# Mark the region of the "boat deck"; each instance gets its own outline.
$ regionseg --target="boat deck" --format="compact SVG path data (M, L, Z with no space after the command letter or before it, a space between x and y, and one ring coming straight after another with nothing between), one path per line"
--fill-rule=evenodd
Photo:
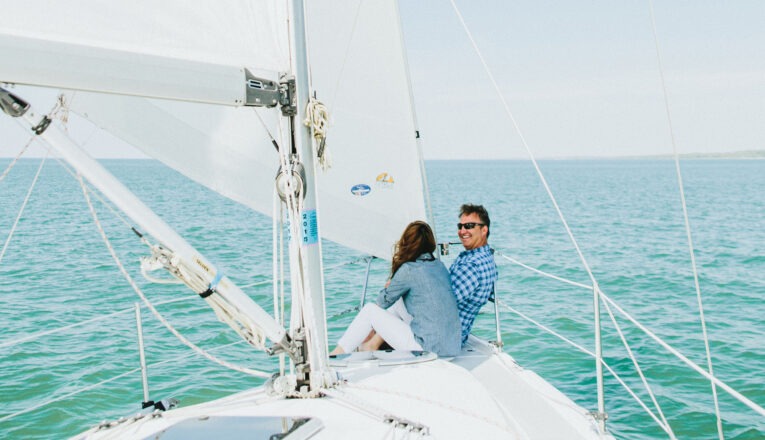
M612 439L610 435L600 435L592 418L580 407L534 373L519 366L509 356L480 340L471 338L461 354L453 359L441 359L429 353L424 355L401 352L354 353L332 360L343 381L335 388L327 390L322 398L298 399L269 395L264 386L211 402L124 421L106 429L95 429L75 438L237 438L267 425L287 429L299 418L312 418L300 434L296 431L284 438L336 439L341 438L415 438L419 436L437 438L578 439Z

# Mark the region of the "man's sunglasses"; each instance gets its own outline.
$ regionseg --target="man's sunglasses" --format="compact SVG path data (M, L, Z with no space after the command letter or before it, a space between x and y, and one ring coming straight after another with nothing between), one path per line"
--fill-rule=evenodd
M471 230L476 226L485 226L485 224L481 223L469 222L471 223L458 223L457 226L458 231L462 229L463 228L467 230Z

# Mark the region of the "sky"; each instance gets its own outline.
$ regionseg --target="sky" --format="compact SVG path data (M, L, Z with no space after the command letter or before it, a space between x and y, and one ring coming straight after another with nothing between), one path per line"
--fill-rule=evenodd
M536 158L609 157L669 154L673 152L669 124L671 119L676 147L680 153L707 153L765 149L765 1L656 1L654 6L656 30L663 69L659 69L648 1L569 1L455 0L518 126L516 131L449 0L400 0L400 11L425 159L521 159L529 157L521 138ZM139 152L88 127L71 127L83 131L89 143L100 144L99 157L141 157ZM15 156L27 138L7 116L0 118L0 156ZM51 94L33 92L32 97L48 104ZM662 90L662 73L669 98L665 101ZM452 131L436 130L445 120Z
M652 28L649 1L493 1L475 0L456 2L533 154L537 157L600 156L624 156L673 153ZM656 27L675 141L679 152L723 152L765 148L765 1L656 1L654 7ZM524 158L527 154L449 2L439 1L402 2L401 8L419 119L426 143L426 158L462 158L474 155L496 158ZM481 127L477 130L428 133L436 118L451 118L453 127ZM436 22L436 26L419 25L426 19ZM470 108L470 112L453 110L459 107Z

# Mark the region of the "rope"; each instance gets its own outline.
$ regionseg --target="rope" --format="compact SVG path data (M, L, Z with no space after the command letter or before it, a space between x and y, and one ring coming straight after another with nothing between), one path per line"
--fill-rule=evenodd
M187 339L182 335L157 311L132 278L122 264L108 239L105 232L102 227L90 198L82 177L78 174L77 176L90 211L101 236L109 252L113 258L119 269L133 289L143 301L155 317L174 335L182 342L196 352L212 361L230 369L258 377L267 378L271 377L271 374L264 372L238 366L213 356Z
M92 187L90 193L94 196L119 220L126 226L131 229L135 229L135 228L120 211L116 210L112 205L97 192L92 190ZM68 172L75 180L78 180L77 173L68 166L67 162L60 158L54 156L54 158L64 170Z
M285 201L291 234L293 238L289 244L291 250L290 255L292 261L290 274L293 282L293 301L291 325L294 329L296 323L304 322L309 323L303 329L308 353L321 353L322 349L318 344L323 343L315 337L311 323L317 319L313 314L313 308L309 307L312 299L307 293L304 281L306 276L303 261L304 257L299 237L301 237L300 228L300 215L302 211L302 197L296 197L297 188L293 188L293 179L286 179ZM326 361L319 358L304 360L308 362L313 362L312 369L319 371L326 369ZM283 150L279 156L282 170L289 170L288 161L289 152ZM292 338L296 336L293 331Z
M140 371L140 367L139 367L122 374L82 388L47 401L33 406L12 414L0 418L0 423L23 414L33 411L49 404L57 402L89 390L114 381L121 378Z
M545 272L527 265L516 260L510 257L495 249L495 254L517 265L539 274L543 276L563 282L568 284L586 289L592 291L592 286L583 284L559 277L555 275L551 274Z
M537 327L558 338L593 358L596 358L596 354L574 342L526 315L503 302L497 300L499 305L537 326ZM662 423L659 419L633 390L626 383L611 366L601 359L601 363L633 398L646 412L665 432L670 433L669 428Z
M53 329L39 332L19 338L10 341L0 342L0 348L17 345L41 338L41 337L62 332L74 328L84 325L104 320L127 313L135 311L133 307L106 315L100 316L76 323L71 324ZM157 306L178 302L191 300L195 298L188 296L190 297L177 298L156 303Z
M700 374L728 392L732 396L752 409L760 415L765 416L765 409L744 396L720 380L713 376L683 355L677 350L668 344L640 323L605 294L601 292L599 297L606 301L641 330L667 350Z
M348 60L351 48L355 36L357 26L359 22L360 11L364 2L361 0L357 4L353 22L349 36L347 39L347 43L342 62L338 71L336 82L332 97L331 103L336 103L337 95L340 89L340 86Z
M16 156L10 163L8 166L0 176L0 181L1 183L21 157L26 151L34 140L36 136L32 136L22 148Z
M227 298L222 295L212 295L216 290L218 283L223 276L222 272L218 271L214 279L210 281L195 271L185 259L180 258L173 252L158 245L151 245L143 236L142 241L150 248L152 255L142 261L144 265L158 268L163 267L188 287L201 296L213 310L220 321L230 326L244 339L253 346L261 350L265 348L265 342L266 338L261 328L255 323L248 320L246 314L244 318L239 310L228 303Z
M712 359L701 293L693 243L683 183L671 114L669 101L656 28L653 1L649 0L650 17L658 64L669 131L673 153L678 184L689 251L699 312L706 355L707 368L710 375L714 376ZM711 385L717 422L718 435L720 440L724 439L722 423L716 387L713 381Z
M251 107L259 120L262 126L271 140L272 143L276 149L277 153L279 150L279 145L278 143L272 134L269 128L258 111L256 107Z
M570 239L593 285L597 284L594 276L559 206L527 142L496 81L484 58L454 1L450 0L454 10L483 66L504 108L507 115L527 152L532 163Z
M312 129L314 139L317 145L316 155L321 169L325 171L331 167L331 159L326 148L326 135L328 128L329 113L325 105L314 98L310 98L306 108L306 118L304 124Z
M283 218L282 205L277 191L275 187L272 196L272 271L273 309L274 317L278 324L284 326L284 306L285 306L283 269L283 253ZM279 375L284 377L286 368L285 353L279 353Z
M35 175L28 191L16 218L13 224L0 254L0 263L1 263L15 231L27 204L32 194L48 156L49 152L46 152L45 156L42 160Z
M663 422L663 426L666 426L665 431L669 434L671 439L675 440L676 438L669 423L666 418L650 386L647 381L639 364L621 329L621 327L616 320L608 303L603 302L607 312L634 366L642 382Z
M718 386L722 387L735 398L762 415L765 415L764 409L706 372L666 343L636 320L602 292L599 289L599 295L603 301L610 316L620 334L621 332L608 304L613 305L619 312L646 334L674 355ZM501 306L518 315L540 328L589 355L595 357L593 353L522 313L504 303L497 301ZM512 262L542 275L577 286L591 289L592 287L572 282L550 274L545 273L505 256L498 252L498 254ZM633 396L665 431L672 436L671 429L667 423L666 428L626 385L624 385ZM615 372L603 362L604 367L605 365L618 381L619 379ZM632 353L626 341L623 337L622 339L628 352ZM638 368L639 375L643 376ZM654 403L659 407L654 398ZM650 388L647 387L650 395Z
M46 401L18 412L0 418L0 423L15 417L35 410L48 405L74 396L130 375L140 371L142 369L139 367L100 382L83 387L66 394ZM189 353L179 356L147 365L152 368L168 363L173 362L189 357L194 353ZM209 351L215 351L245 342L241 340L210 349ZM125 311L134 311L132 308Z
M339 263L335 265L326 267L325 271L333 270L338 268L363 262L368 262L369 258L375 258L367 256L368 257L362 257L342 263ZM274 282L274 279L269 279L267 280L260 281L240 286L243 288L253 287L256 286L270 284ZM277 282L281 281L283 277L279 277Z

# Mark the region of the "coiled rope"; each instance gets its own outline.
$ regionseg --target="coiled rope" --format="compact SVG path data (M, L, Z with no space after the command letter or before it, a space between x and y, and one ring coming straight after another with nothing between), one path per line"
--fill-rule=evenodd
M303 121L304 125L310 127L313 133L314 140L316 141L316 156L321 169L325 171L331 167L331 158L326 148L326 138L328 127L329 113L325 105L314 98L310 98L306 108L306 119Z

